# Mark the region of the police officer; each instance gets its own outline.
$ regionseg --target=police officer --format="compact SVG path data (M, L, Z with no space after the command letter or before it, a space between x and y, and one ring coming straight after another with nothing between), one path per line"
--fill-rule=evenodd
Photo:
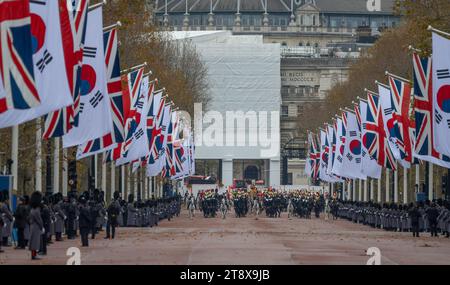
M106 228L106 235L105 239L114 239L115 237L115 229L118 224L118 217L120 213L121 209L120 202L119 203L120 194L117 190L113 195L113 199L114 199L108 207L107 212L107 219L108 217Z
M87 202L86 197L82 196L79 201L80 202L79 213L79 224L82 247L88 247L89 245L88 237L92 224L91 214L88 205L87 207Z
M419 220L420 220L422 216L417 205L413 205L411 202L409 213L408 211L409 218L411 219L411 226L413 234L413 237L419 237L419 230L420 232L419 224Z
M431 234L431 237L438 237L437 232L437 219L439 215L439 212L437 208L435 203L432 203L430 207L426 210L427 218L428 218L428 222Z

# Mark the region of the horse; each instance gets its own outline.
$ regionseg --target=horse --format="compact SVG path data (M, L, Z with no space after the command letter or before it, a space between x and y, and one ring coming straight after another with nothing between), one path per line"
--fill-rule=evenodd
M294 214L294 208L292 202L292 201L290 198L288 204L287 209L288 215L288 219L291 219L291 216L295 215Z
M331 210L330 204L328 199L326 200L325 201L325 220L329 220L330 216Z
M259 202L256 198L253 203L253 206L252 211L255 215L256 216L255 219L258 220L260 212L261 207Z
M191 198L188 203L189 217L190 219L194 219L192 218L195 217L195 203L193 198Z
M222 199L221 205L220 206L220 210L222 214L222 219L225 219L228 211L228 206L226 200L227 199Z

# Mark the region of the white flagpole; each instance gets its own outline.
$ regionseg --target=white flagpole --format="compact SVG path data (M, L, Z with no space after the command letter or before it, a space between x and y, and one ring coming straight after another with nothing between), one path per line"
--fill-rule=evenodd
M349 180L347 186L347 191L348 201L352 201L352 195L351 182L352 184L351 180Z
M352 201L357 201L356 198L356 179L351 180L353 181L353 184L352 195L353 193L352 197Z
M115 165L114 161L112 162L111 163L111 196L113 200L113 195L116 190L115 189L115 174L116 168L115 170Z
M377 199L378 203L381 203L382 202L381 187L381 181L382 183L381 177L379 180L378 178L377 187Z
M134 184L133 188L133 192L135 200L135 202L138 196L138 185L137 172L136 174L132 174L132 170L131 167L129 167L130 175L133 176L133 180Z
M358 201L360 201L361 202L363 198L363 187L362 189L363 184L362 179L359 179L359 183L358 196Z
M344 200L346 200L347 196L345 193L347 192L345 192L346 190L346 184L344 180L342 183L342 195L341 199Z
M107 167L106 162L102 162L102 191L106 192L105 193L105 197L106 197L106 193L107 183L106 179L107 173Z
M407 175L408 173L407 168L404 168L403 183L403 204L408 204L408 179Z
M128 166L127 167L127 172L126 170L127 176L127 183L126 192L128 195L131 194L131 179L130 170ZM126 200L128 200L128 197L126 197Z
M94 156L94 174L95 188L98 189L98 157L96 153Z
M35 190L39 192L42 192L42 137L41 120L39 117L36 121L36 151L35 172Z
M421 189L420 188L420 165L417 164L416 167L416 180L417 190Z
M376 180L372 179L371 178L370 185L370 190L371 188L370 195L370 199L371 201L375 201L375 196L374 181Z
M398 170L394 171L394 203L398 204L397 203L399 202L398 195L399 197L398 184Z
M148 191L147 193L148 185L148 177L144 176L144 186L142 190L144 198L144 200L147 200L148 196Z
M428 193L428 200L433 201L434 197L434 192L433 185L434 187L433 178L433 168L434 168L432 163L429 163L429 183L428 188L429 186Z
M125 198L125 192L126 194L125 187L125 169L123 164L120 168L121 168L121 191L122 197L125 201L127 198L126 196Z
M12 158L13 162L11 168L13 179L13 188L14 190L18 190L18 152L19 130L19 126L14 126L12 129Z
M389 190L390 186L390 170L388 169L386 169L386 195L385 200L388 204L390 201L390 188Z
M68 162L67 157L68 157L67 153L67 149L63 149L63 158L62 183L62 193L64 197L66 197L68 193Z
M55 193L59 193L60 191L59 180L60 170L59 166L60 160L60 138L55 138L54 143L54 153L53 172L54 176L53 177L53 192Z
M362 201L367 202L368 200L368 180L367 182L368 177L365 181L364 179L364 194L363 198L364 200Z

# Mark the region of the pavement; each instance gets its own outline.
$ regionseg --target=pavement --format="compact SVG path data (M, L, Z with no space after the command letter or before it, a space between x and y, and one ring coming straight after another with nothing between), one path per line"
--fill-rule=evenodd
M307 265L365 265L370 257L365 254L370 247L377 247L381 252L381 264L386 265L421 264L428 265L439 264L450 265L450 239L442 237L432 239L427 232L415 240L410 233L389 232L342 220L334 221L314 218L307 220L294 218L290 220L284 215L278 219L261 217L257 220L253 217L238 219L230 212L226 219L204 219L199 212L193 220L188 219L187 211L183 211L181 216L170 221L162 221L158 227L150 228L118 228L115 240L103 240L105 233L101 232L95 240L90 240L90 248L81 248L80 239L54 243L48 247L48 255L37 261L31 261L29 251L4 248L5 252L0 254L0 264L39 265L64 265L69 258L66 251L71 247L79 247L81 252L81 265L106 265L110 264L129 265Z

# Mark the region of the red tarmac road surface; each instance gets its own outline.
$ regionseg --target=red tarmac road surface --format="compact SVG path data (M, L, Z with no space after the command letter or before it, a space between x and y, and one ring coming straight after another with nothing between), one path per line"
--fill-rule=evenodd
M432 238L427 233L418 239L413 239L409 233L397 233L380 230L342 220L335 221L296 219L288 220L286 214L280 219L273 219L262 217L258 220L253 217L238 219L231 214L225 219L204 219L197 211L197 216L191 221L184 211L181 216L171 221L162 221L158 227L150 228L119 228L116 240L104 240L104 231L94 240L90 240L90 248L81 248L81 264L124 264L128 265L143 264L182 265L253 265L298 265L309 264L328 265L345 264L364 265L369 258L366 254L366 250L371 247L378 247L381 251L383 265L410 264L450 264L450 240L444 237ZM79 239L55 243L48 248L48 254L39 261L31 261L29 251L6 248L4 253L0 253L0 264L66 264L68 258L65 253L69 247L80 246Z

